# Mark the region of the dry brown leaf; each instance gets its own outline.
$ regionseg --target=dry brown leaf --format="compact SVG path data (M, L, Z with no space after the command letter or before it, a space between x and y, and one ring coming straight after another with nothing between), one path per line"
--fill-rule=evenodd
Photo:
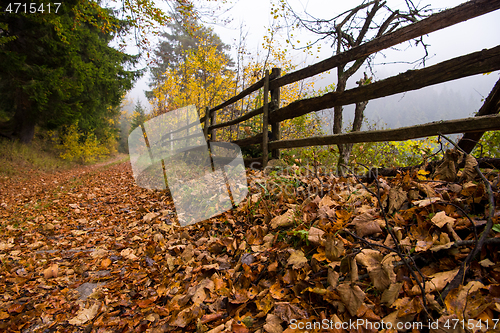
M424 309L423 306L422 302L420 298L413 298L408 302L407 303L403 305L405 306L398 307L398 317L402 317L415 315L420 313Z
M22 313L24 310L24 305L19 303L14 303L9 306L7 311L10 313Z
M483 267L488 267L495 266L496 264L492 262L492 261L487 258L483 260L478 263Z
M398 297L403 285L403 283L394 283L396 284L391 284L383 293L381 297L381 303L387 305L385 306L391 307L392 305Z
M100 303L95 303L88 308L86 308L80 309L77 313L76 317L73 318L68 321L70 325L82 325L93 319L97 314L98 311L100 307Z
M430 293L436 291L441 291L455 276L458 272L459 268L448 271L436 273L430 276L431 280L426 282L425 286L425 292ZM420 288L416 285L412 287L411 292L415 295L420 293Z
M318 205L319 208L324 207L322 206L330 207L336 204L328 195L325 195L321 200Z
M338 292L344 305L352 316L355 316L360 306L364 303L365 293L361 290L359 286L345 283L339 285L336 289Z
M274 310L274 314L284 321L289 322L293 319L299 320L310 317L307 312L296 304L288 302L276 302Z
M0 251L8 250L9 249L15 246L14 245L13 243L0 242Z
M431 222L437 226L437 227L441 228L445 225L449 223L450 224L453 226L456 219L450 217L446 215L447 214L443 211L441 211L437 213L432 217Z
M52 278L56 278L58 275L58 270L59 272L58 265L59 264L54 264L44 270L43 274L46 279Z
M339 273L330 267L328 267L328 272L327 279L328 283L332 288L336 288L337 284L338 286Z
M283 329L281 325L282 320L277 316L273 314L268 314L266 318L266 322L263 327L266 332L271 333L282 333Z
M127 259L134 260L138 258L134 253L135 252L134 250L130 248L123 249L120 253L121 256Z
M150 212L146 214L143 218L143 220L147 223L149 223L159 216L161 215L159 213L151 212Z
M181 258L184 263L186 263L192 260L194 255L194 246L191 244L189 244L182 253Z
M391 279L389 270L392 265L389 267L383 267L381 261L382 263L383 255L379 251L368 249L364 249L355 257L356 261L366 267L368 273L373 284L378 290L383 291L388 288L391 283Z
M462 179L466 182L473 181L477 174L475 168L478 164L477 160L471 155L466 155L465 160L465 165L463 170L462 173L461 179Z
M222 332L225 328L225 325L223 324L220 325L205 333L218 333Z
M428 206L432 204L441 200L441 198L439 197L431 197L421 200L413 201L412 203L420 208Z
M367 236L383 232L376 220L375 217L368 213L363 213L363 214L356 216L351 223L355 226L356 230L356 234L361 237Z
M457 175L457 169L458 161L460 154L454 149L452 150L447 150L444 155L443 162L437 167L435 172L433 178L446 181L452 182L456 179Z
M469 318L473 318L480 313L487 307L488 307L491 301L486 301L479 291L480 289L485 287L480 281L472 281L465 285L461 285L450 292L445 299L444 303L449 314L455 314L460 320L464 319L464 314Z
M287 265L293 265L292 267L295 269L299 269L303 267L307 264L308 260L305 256L303 252L299 250L295 250L291 249L290 252L291 254L289 258L288 257Z
M279 227L285 227L293 225L293 217L294 213L293 209L288 209L285 213L279 216L274 217L271 221L271 228L275 229Z
M281 287L280 283L278 282L274 283L269 290L270 293L273 298L279 300L287 296L287 289Z
M194 318L192 309L190 308L186 308L178 313L177 315L173 317L171 322L170 323L171 326L174 326L183 328L187 326Z
M244 325L246 324L242 323L233 322L231 326L231 332L234 333L248 333L251 331Z
M407 192L405 191L400 187L395 187L397 188L391 188L389 192L389 202L388 213L391 214L395 211L399 210L403 204L407 199Z
M275 304L275 302L271 295L268 293L267 295L262 298L254 302L256 303L257 309L265 314L266 314L272 309Z
M323 241L322 235L323 236L325 232L323 230L313 227L312 226L309 230L308 235L308 241L312 243L313 244L318 245L322 243Z
M435 241L433 246L430 249L431 251L436 252L444 249L448 249L455 244L454 242L450 241L449 235L445 233L441 233L439 239L439 241Z
M110 266L112 262L111 259L107 258L101 261L101 267L105 269L106 269Z
M328 259L328 260L333 261L340 259L344 252L344 244L342 240L337 237L332 235L328 235L327 238L325 245L325 254Z

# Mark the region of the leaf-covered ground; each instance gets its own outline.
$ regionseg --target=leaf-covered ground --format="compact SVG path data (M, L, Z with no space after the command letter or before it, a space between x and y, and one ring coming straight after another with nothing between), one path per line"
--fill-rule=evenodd
M418 331L429 329L434 332L489 331L500 329L500 292L499 233L493 228L478 255L467 260L489 219L500 224L499 210L490 216L488 190L479 177L460 182L430 181L425 172L385 179L363 185L354 178L341 178L325 175L295 175L293 170L265 173L249 170L250 195L238 208L207 221L183 228L177 226L171 198L164 192L141 189L134 184L129 162L114 165L81 168L59 173L28 176L23 180L0 179L0 332L260 332L306 331L368 332L382 330L395 333L397 327ZM444 291L466 260L468 270L461 284L443 298ZM497 173L485 174L493 185L495 206L500 206Z

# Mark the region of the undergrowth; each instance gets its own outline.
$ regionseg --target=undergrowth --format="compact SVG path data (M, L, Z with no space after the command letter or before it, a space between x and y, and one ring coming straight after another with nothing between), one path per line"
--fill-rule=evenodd
M74 164L60 158L54 148L44 140L40 139L35 139L30 145L22 144L16 141L12 141L5 139L0 139L0 174L7 177L24 174L30 171L37 171L50 172L62 169L70 168Z

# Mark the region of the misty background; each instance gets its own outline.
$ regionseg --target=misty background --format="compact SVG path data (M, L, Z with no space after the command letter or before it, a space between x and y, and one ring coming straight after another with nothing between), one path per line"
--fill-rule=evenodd
M374 126L378 128L395 128L436 121L462 118L473 116L479 109L500 76L499 71L484 75L477 75L391 96L369 101L365 113L365 124L363 129ZM496 11L424 36L429 55L425 63L427 67L446 60L500 45L500 11ZM270 4L269 0L239 0L230 4L219 19L230 23L210 25L221 38L223 42L231 46L233 58L236 57L236 45L242 34L245 34L245 43L250 52L258 53L262 51L262 41L267 29L272 23L269 18ZM419 60L424 54L423 48L411 46L411 41L380 52L374 59L373 74L369 68L360 69L348 83L348 89L356 86L355 81L362 77L364 71L376 81L410 70L423 68ZM354 6L359 2L332 0L317 0L313 1L289 0L292 5L316 16L332 17ZM317 58L307 57L300 51L290 50L290 56L303 67L333 56L331 45L325 44ZM148 85L150 78L147 74L135 84L127 97L135 103L140 100L147 110L151 108L143 92L149 90ZM333 111L328 109L316 113L321 117L324 134L331 134ZM428 0L432 8L440 10L454 7L464 2L455 0ZM324 74L316 82L315 88L322 88L336 82L336 73L333 69L330 74ZM354 105L344 106L344 123L347 128L354 117ZM316 36L303 33L302 40L312 40ZM133 111L133 105L129 105L125 108Z

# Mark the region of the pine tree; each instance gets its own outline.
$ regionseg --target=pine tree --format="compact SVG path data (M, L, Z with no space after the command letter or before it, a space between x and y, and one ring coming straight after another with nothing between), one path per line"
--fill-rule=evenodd
M222 42L219 36L214 33L212 29L201 24L193 13L188 12L184 7L179 6L169 15L174 19L166 25L168 31L161 34L162 40L158 46L154 53L156 58L155 64L150 67L152 79L149 86L152 88L156 87L166 80L165 73L168 70L177 70L185 63L189 53L194 52L201 47L215 47L217 54L227 63L227 67L231 67L233 64L230 58L226 53L231 47ZM146 96L150 99L154 98L153 91L147 91Z
M140 101L138 101L135 106L134 110L130 124L130 132L136 128L144 123L147 119L144 108L143 107Z
M0 46L0 70L0 107L9 119L5 122L0 122L0 132L2 136L28 143L33 139L36 125L49 129L58 129L78 122L81 132L91 132L109 127L109 120L117 115L117 108L125 92L131 88L133 80L139 76L137 72L126 70L124 66L134 62L134 57L124 54L108 45L115 35L126 30L129 23L116 19L113 11L89 5L84 8L86 17L90 21L78 21L75 16L78 10L83 10L81 1L68 1L62 3L57 14L26 14L5 13L0 16L2 42ZM106 29L107 24L114 29Z

